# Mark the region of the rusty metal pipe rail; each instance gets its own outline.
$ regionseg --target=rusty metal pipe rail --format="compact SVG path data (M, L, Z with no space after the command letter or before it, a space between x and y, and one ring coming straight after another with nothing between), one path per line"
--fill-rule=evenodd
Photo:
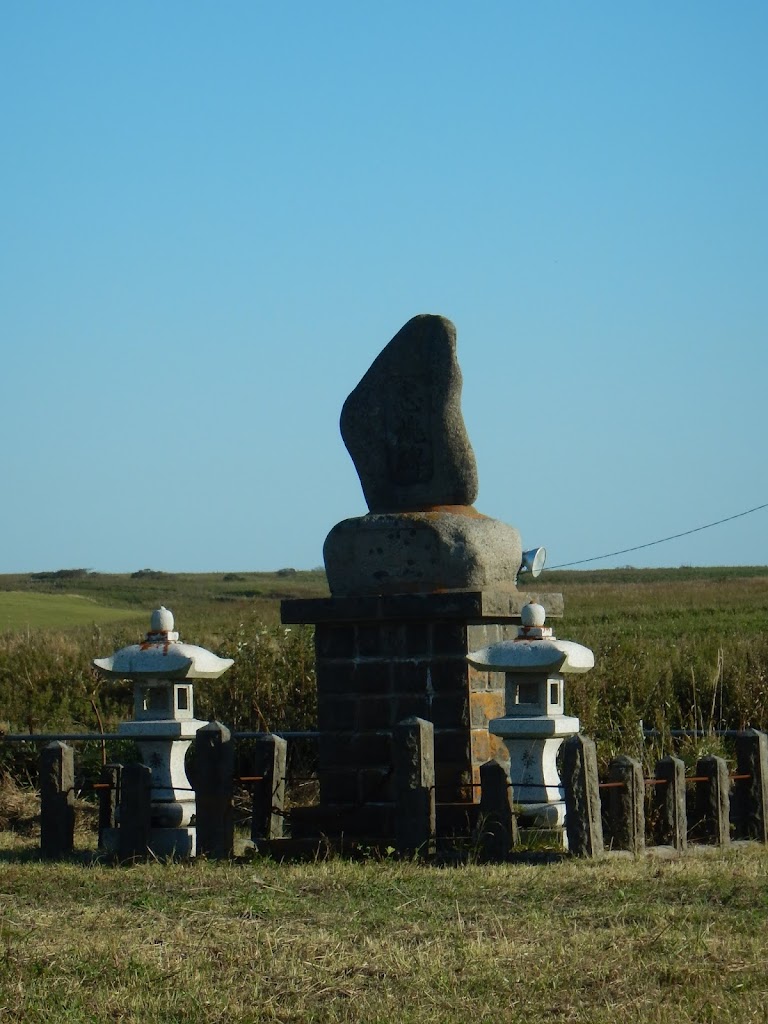
M599 783L598 789L626 788L627 784L623 781L614 781L610 782ZM643 780L646 786L662 785L670 784L668 779L646 778ZM685 778L685 783L712 782L711 778L707 776L691 776ZM730 781L737 781L748 780L752 778L752 774L730 774L728 777Z

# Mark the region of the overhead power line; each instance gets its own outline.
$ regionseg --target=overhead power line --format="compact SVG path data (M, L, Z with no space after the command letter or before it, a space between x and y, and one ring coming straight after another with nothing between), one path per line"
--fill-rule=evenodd
M588 563L647 548L676 539L690 535L745 516L757 511L768 508L768 502L739 513L714 522L710 523L653 541L601 555L548 567L553 570Z

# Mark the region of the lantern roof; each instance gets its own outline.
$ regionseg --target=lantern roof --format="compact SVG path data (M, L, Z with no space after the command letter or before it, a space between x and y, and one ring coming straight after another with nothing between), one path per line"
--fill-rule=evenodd
M591 650L575 642L557 639L550 628L545 626L545 609L540 605L532 602L521 609L521 625L516 639L502 641L468 654L467 659L473 667L482 670L529 673L557 672L578 674L587 672L594 667L594 655Z
M94 659L93 664L102 675L114 679L217 679L234 663L232 659L221 658L204 648L179 641L179 633L174 631L174 618L170 610L163 606L152 613L150 628L143 643L126 646L107 658Z

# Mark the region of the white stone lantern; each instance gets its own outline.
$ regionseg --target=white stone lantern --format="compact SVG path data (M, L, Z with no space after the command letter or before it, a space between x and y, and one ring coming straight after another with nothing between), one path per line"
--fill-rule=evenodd
M515 804L522 806L521 824L539 828L561 828L565 818L564 794L556 763L557 753L564 739L579 732L579 719L564 714L564 674L583 673L594 667L594 657L591 650L574 642L559 640L545 624L545 608L533 602L522 608L518 638L500 642L468 655L467 659L477 670L504 671L506 688L505 716L489 721L489 733L502 737L509 753L511 779Z
M194 718L192 679L218 679L233 663L233 659L223 659L201 647L180 642L178 632L174 632L174 617L168 609L162 607L152 612L150 629L144 642L123 648L108 658L95 659L93 664L101 674L111 679L131 679L134 685L134 720L121 723L118 728L119 735L135 740L139 747L143 762L151 769L151 848L158 855L194 856L196 851L195 829L191 824L195 811L195 796L185 771L185 755L197 731L208 723ZM117 844L117 830L105 830L104 843L108 849Z

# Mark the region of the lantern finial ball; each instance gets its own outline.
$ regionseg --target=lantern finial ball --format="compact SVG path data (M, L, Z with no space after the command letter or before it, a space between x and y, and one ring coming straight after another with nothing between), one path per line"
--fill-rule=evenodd
M521 621L523 626L530 627L541 627L545 624L546 616L545 608L536 602L530 602L521 608Z
M163 606L154 610L151 615L150 628L152 633L168 633L174 630L174 617L171 611Z

